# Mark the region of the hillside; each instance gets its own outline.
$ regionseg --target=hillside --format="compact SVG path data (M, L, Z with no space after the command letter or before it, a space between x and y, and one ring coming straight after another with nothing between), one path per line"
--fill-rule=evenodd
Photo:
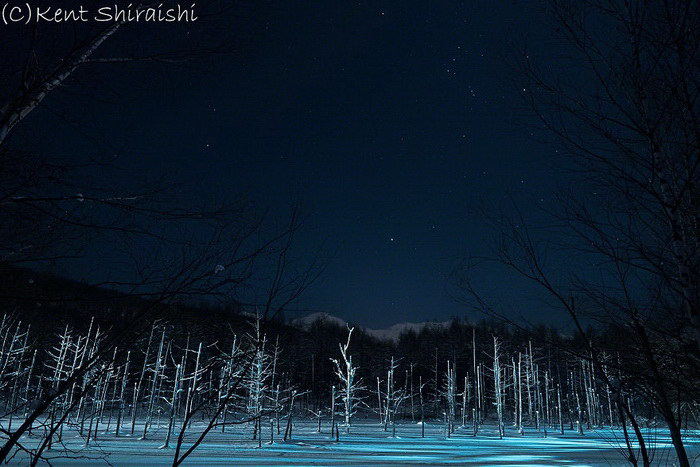
M446 329L451 324L451 320L442 322L430 321L416 323L414 322L404 322L398 323L386 328L375 329L356 325L347 322L343 319L324 312L316 312L303 317L292 320L291 324L301 329L308 330L312 324L318 321L322 321L326 323L332 323L344 327L350 325L362 328L365 333L377 339L384 341L398 342L400 336L409 332L419 333L425 329Z

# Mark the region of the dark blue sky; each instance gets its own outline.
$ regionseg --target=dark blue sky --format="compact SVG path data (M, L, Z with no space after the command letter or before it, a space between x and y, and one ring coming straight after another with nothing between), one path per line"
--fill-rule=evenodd
M109 86L104 100L84 102L81 131L63 139L74 146L88 132L110 150L118 147L123 161L149 172L162 172L191 182L190 196L230 197L247 190L261 206L276 208L301 195L310 218L299 248L310 252L322 240L336 253L321 281L311 291L303 306L324 310L369 326L385 326L395 322L445 318L465 313L445 292L446 275L459 257L487 254L492 235L477 213L482 202L497 206L512 195L521 199L547 199L562 176L551 167L552 147L536 141L527 125L537 124L525 107L512 60L525 40L532 53L550 54L552 48L539 37L547 28L539 1L422 1L363 2L325 1L279 1L254 11L254 34L239 53L189 68L171 67L129 68L115 72L123 75ZM535 301L518 302L516 291L521 283L495 271L486 271L480 281L518 312L544 320ZM70 125L60 130L71 135Z

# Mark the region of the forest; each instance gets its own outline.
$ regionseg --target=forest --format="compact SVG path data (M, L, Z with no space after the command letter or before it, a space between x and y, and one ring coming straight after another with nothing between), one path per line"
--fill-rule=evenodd
M545 325L526 330L493 319L470 323L459 319L425 326L418 332L407 330L395 340L379 340L356 327L321 318L302 326L279 319L267 321L241 306L226 310L202 304L179 310L177 319L158 318L144 332L113 346L107 354L99 354L109 336L104 330L115 326L115 313L121 298L49 275L16 270L4 280L29 282L46 307L37 315L34 304L16 300L15 313L1 317L0 384L5 434L22 426L26 433L7 453L7 460L22 459L32 464L60 459L110 459L100 446L103 440L157 441L161 456L179 466L214 434L230 433L237 442L259 447L296 441L296 426L309 427L340 444L354 436L357 424L393 439L403 436L450 438L456 436L496 438L549 437L571 434L584 438L602 428L621 432L611 461L647 465L660 458L659 433L668 431L677 456L696 451L694 439L687 436L698 426L697 373L679 351L646 363L644 342L622 329L588 329L587 341ZM51 303L45 294L52 290L89 292L94 304L80 312L56 297ZM663 401L671 403L671 419L665 419ZM218 316L214 327L200 316ZM120 305L127 310L136 304Z
M26 21L1 26L0 122L0 464L127 464L331 464L338 458L353 464L437 463L514 465L693 465L700 457L700 3L683 0L548 0L499 8L485 2L416 2L391 9L358 2L308 3L205 0L181 12L189 21L169 21L173 1L123 6L109 21ZM452 317L382 339L363 325ZM312 321L291 319L313 311L332 318ZM99 12L100 1L89 1L85 8Z

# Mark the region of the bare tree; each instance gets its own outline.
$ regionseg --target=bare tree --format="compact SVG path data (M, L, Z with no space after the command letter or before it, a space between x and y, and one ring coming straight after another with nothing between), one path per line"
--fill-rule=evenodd
M362 400L359 394L364 388L360 380L356 374L358 368L352 363L352 356L348 351L350 346L351 338L354 328L348 327L348 336L345 344L339 344L339 349L341 354L342 360L330 358L335 367L335 374L339 381L339 390L338 394L342 402L346 431L349 434L352 418L356 411Z
M679 1L553 0L548 3L552 19L572 59L568 69L564 60L557 76L541 71L537 55L524 50L521 56L522 93L560 147L564 147L576 170L571 175L587 189L559 195L558 208L551 210L552 224L541 232L520 214L491 217L499 236L492 259L539 285L570 318L587 349L580 357L587 361L575 406L593 407L597 396L591 373L605 387L642 445L641 462L649 462L635 415L625 400L625 393L643 394L667 425L680 465L689 465L680 425L682 415L679 400L696 401L700 335L700 246L698 239L700 143L698 97L700 93L700 29L700 7L692 2ZM598 340L586 327L592 323L599 331L625 336L624 343ZM467 287L480 308L510 320L487 304L475 289ZM551 258L567 254L567 268L555 268ZM596 413L582 413L578 425L585 418L595 424ZM630 450L631 462L638 462Z
M34 149L27 150L22 137L16 138L17 131L32 134L30 115L44 108L66 88L78 89L87 94L101 96L104 92L97 83L113 80L120 74L112 72L131 63L147 66L197 61L238 50L250 34L249 28L218 28L220 23L246 16L247 2L227 2L219 0L207 0L196 5L198 21L189 24L187 41L175 30L160 37L149 37L149 25L122 22L46 25L39 22L23 27L7 30L6 43L12 45L3 49L3 69L0 73L0 214L0 266L60 260L76 256L92 235L135 236L173 242L173 247L180 247L189 239L173 237L173 230L154 227L165 222L192 220L213 222L227 214L237 216L235 203L224 203L220 206L194 206L181 199L174 203L164 201L175 198L174 183L151 180L140 187L109 189L109 177L119 177L113 159L94 155L59 157ZM77 93L73 92L62 103L68 115L78 115L81 111ZM175 2L167 0L162 2L135 2L134 9L172 6ZM93 12L97 2L89 1L84 6ZM223 31L240 30L235 35ZM109 243L116 248L116 238Z

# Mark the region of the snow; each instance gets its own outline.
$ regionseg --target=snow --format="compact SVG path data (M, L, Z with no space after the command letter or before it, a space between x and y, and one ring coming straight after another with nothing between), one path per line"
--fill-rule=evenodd
M301 420L295 423L292 440L284 442L275 434L275 442L269 445L269 428L263 430L264 445L259 449L257 442L250 439L250 427L239 425L228 428L226 434L215 429L184 465L376 465L436 463L458 465L543 465L598 466L625 465L622 449L623 443L620 432L607 429L588 431L583 437L570 429L563 435L550 432L546 438L532 429L520 437L512 427L507 427L505 439L498 439L495 426L484 425L476 437L472 436L470 427L460 428L449 438L445 437L442 425L429 422L425 423L426 438L421 438L421 425L409 422L397 424L397 437L393 438L375 421L363 419L353 425L350 435L341 430L340 443L328 434L328 420L323 423L324 433L317 433L315 420ZM51 463L57 465L107 465L106 461L114 465L171 465L174 449L160 449L165 433L165 423L154 429L147 440L124 436L117 438L111 433L101 433L88 449L84 448L84 441L74 430L64 433L64 445L73 451L70 459L55 458ZM669 465L673 463L673 451L668 437L661 429L648 436L654 455L654 464ZM700 456L699 432L688 433L688 449L692 460ZM17 465L26 465L27 460L20 455L12 461ZM39 439L26 437L22 440L25 446L30 446ZM55 448L47 455L56 457L60 452ZM195 432L203 426L194 423L191 432Z
M317 321L323 321L329 323L333 323L342 327L346 327L348 323L344 320L338 317L336 317L325 312L315 312L304 317L293 320L292 324L299 327L303 329L307 329L314 323Z
M426 328L434 327L441 328L448 327L451 321L437 322L430 322L405 322L395 324L387 328L377 329L362 327L363 331L372 336L378 339L388 341L397 341L402 334L412 331L417 333ZM292 324L303 329L307 329L315 322L319 320L336 324L344 328L349 324L341 318L337 317L325 312L316 312L292 321Z
M447 321L443 322L422 322L418 323L410 322L399 323L385 329L366 329L367 333L379 339L397 341L402 334L412 331L417 333L426 328L436 327L440 328L449 326L450 322Z

